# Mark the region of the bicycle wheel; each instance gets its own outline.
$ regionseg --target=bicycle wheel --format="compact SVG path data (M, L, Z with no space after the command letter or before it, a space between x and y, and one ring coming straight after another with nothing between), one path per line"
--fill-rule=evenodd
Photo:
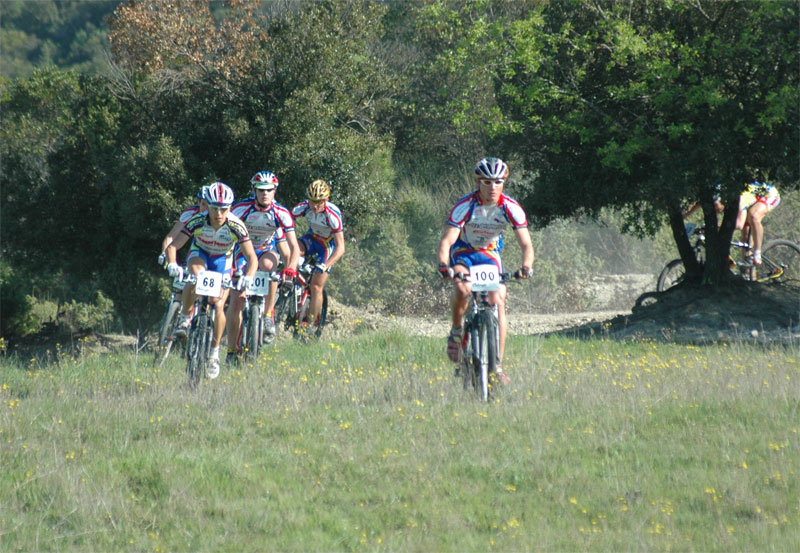
M243 343L246 348L246 353L247 357L255 362L258 356L261 339L261 332L262 322L260 305L254 302L250 304L247 315L246 334L243 335Z
M154 356L154 366L162 367L168 356L172 348L174 341L174 331L180 311L181 305L180 301L172 300L169 304L164 316L159 330L158 339Z
M685 276L685 269L680 258L671 261L664 267L659 276L657 282L657 291L662 292L682 282Z
M281 329L289 329L289 317L290 305L294 303L293 290L284 291L279 288L279 294L273 310L274 321L276 328L276 336Z
M485 323L487 327L487 369L488 375L496 375L497 370L498 358L499 324L496 317L493 313L487 313L485 316Z
M490 350L490 343L494 338L494 330L488 322L488 318L485 313L481 313L479 321L479 330L480 350L479 361L479 372L476 376L478 377L478 390L479 398L486 403L489 399L489 386L490 360L493 356L494 352Z
M208 314L201 311L193 321L189 336L187 352L188 361L187 368L188 381L189 385L192 389L196 388L205 369L205 364L207 344Z
M796 286L800 286L800 246L788 240L779 239L769 241L762 250L762 265L758 267L758 282L784 282Z

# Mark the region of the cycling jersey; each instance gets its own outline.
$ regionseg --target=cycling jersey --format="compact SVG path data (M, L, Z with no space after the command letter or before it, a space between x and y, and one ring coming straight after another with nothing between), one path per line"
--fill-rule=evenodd
M496 205L489 206L482 203L479 192L475 191L460 198L451 211L447 224L461 229L458 242L476 251L488 252L493 251L500 252L503 246L502 238L505 228L510 223L515 230L528 227L527 216L522 207L511 197L501 194Z
M179 217L179 222L185 225L188 220L196 214L201 212L201 209L199 205L193 205L188 207L183 210Z
M766 183L753 182L748 185L746 190L741 195L739 209L743 211L748 209L756 203L762 203L766 205L769 211L775 208L780 202L780 196L776 187L770 184Z
M285 239L285 232L295 230L294 220L290 211L281 204L273 202L266 208L259 206L255 198L252 196L233 205L231 212L244 222L255 247L260 248L269 245L276 238L280 241Z
M291 210L295 218L305 216L309 226L309 231L306 235L310 233L314 235L315 240L326 243L331 240L334 233L343 232L343 222L340 209L330 201L326 202L324 210L320 213L316 213L311 210L308 200L304 200Z
M249 241L250 237L246 226L239 218L231 213L228 213L225 223L216 231L211 224L207 212L202 212L195 215L187 221L182 232L193 239L189 251L200 250L212 256L230 256L236 244Z

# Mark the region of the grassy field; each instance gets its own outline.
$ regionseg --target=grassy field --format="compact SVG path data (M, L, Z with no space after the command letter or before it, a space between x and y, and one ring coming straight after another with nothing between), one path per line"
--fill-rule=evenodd
M443 340L382 333L302 346L286 341L264 352L257 365L225 371L218 381L203 381L195 394L186 388L181 359L174 359L162 370L151 368L150 357L128 354L72 360L64 356L48 367L34 360L0 360L0 551L17 551L443 551L800 551L800 370L798 347L731 344L703 347L537 337L511 337L505 366L514 381L486 406L464 392L444 354Z

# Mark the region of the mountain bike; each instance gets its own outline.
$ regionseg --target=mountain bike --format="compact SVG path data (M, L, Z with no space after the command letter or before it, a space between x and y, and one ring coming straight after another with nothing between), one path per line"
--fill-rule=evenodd
M465 390L472 386L481 401L488 402L490 398L491 382L497 369L499 352L499 334L498 307L489 303L489 292L498 290L501 285L511 280L512 273L499 273L496 265L477 265L470 267L470 277L462 276L461 280L471 282L472 297L464 319L464 331L461 346L462 353L460 366L458 372L462 377Z
M246 356L254 362L257 358L262 343L270 343L274 337L266 338L264 330L265 324L265 299L269 292L270 282L280 279L280 273L273 272L258 271L254 277L252 284L242 293L244 302L242 313L242 323L240 329L238 344L240 351L245 352ZM242 276L237 273L236 278Z
M170 299L168 300L164 314L158 332L158 340L156 344L153 362L153 366L163 367L176 341L176 337L174 333L177 322L181 309L181 294L187 282L181 277L177 277L173 279ZM185 344L185 341L178 339L181 344Z
M234 288L234 285L228 275L212 271L202 271L196 276L190 275L186 278L187 282L195 284L195 292L197 296L193 308L193 315L187 342L187 375L190 388L196 389L202 376L206 373L212 346L217 305L210 302L208 298L218 298L223 288Z
M275 316L276 330L282 328L293 333L295 337L303 339L307 337L305 333L305 324L307 324L310 305L310 283L314 272L320 272L316 265L314 256L306 258L301 258L299 263L297 276L291 281L286 281L280 285L275 307ZM318 322L313 333L315 337L319 337L327 321L328 303L327 291L323 290L322 305Z
M762 263L759 267L753 263L751 256L745 256L743 260L735 261L733 256L729 257L730 270L739 277L752 281L763 282L782 282L800 286L800 245L785 239L776 239L766 242L762 249ZM682 282L685 277L685 269L680 258L668 262L658 277L657 286L657 291L662 292ZM687 224L687 231L694 239L693 248L698 261L702 264L705 260L705 236L704 227L695 227ZM731 247L739 251L749 252L750 248L748 243L735 240L731 242Z

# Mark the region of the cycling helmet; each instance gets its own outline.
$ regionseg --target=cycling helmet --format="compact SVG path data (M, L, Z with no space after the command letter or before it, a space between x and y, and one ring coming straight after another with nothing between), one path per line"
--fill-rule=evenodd
M261 171L252 177L250 181L254 189L261 189L278 188L279 182L274 173L267 171Z
M206 193L207 188L208 190L208 185L204 185L198 190L197 197L198 200L202 200L205 199Z
M217 181L208 186L206 192L205 197L210 207L220 208L229 207L233 202L234 198L234 194L231 188L223 182Z
M505 179L508 177L509 171L508 165L499 158L489 157L480 160L476 165L475 170L476 177L480 179Z
M310 184L307 190L307 198L314 201L327 200L330 196L330 187L324 180L318 179Z

